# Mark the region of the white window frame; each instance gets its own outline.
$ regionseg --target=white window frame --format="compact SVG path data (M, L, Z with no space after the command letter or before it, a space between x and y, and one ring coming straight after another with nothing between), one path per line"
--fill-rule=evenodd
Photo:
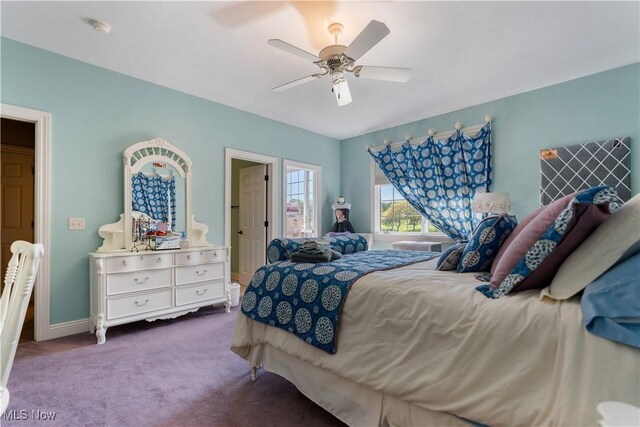
M287 176L290 168L300 170L310 171L314 172L314 180L313 190L314 196L313 217L314 237L318 237L320 234L321 220L320 215L321 211L320 206L322 198L322 170L321 166L287 159L283 159L282 174L282 224L283 236L286 232L287 193Z
M371 178L370 182L371 188L371 200L372 204L371 209L372 214L371 218L372 224L372 228L374 232L374 239L382 241L400 241L404 240L425 241L449 243L454 241L442 232L430 232L424 230L428 230L428 220L423 217L422 226L422 231L418 232L390 232L380 231L380 209L381 203L379 186L388 184L375 184L375 170L378 166L372 158L371 160Z

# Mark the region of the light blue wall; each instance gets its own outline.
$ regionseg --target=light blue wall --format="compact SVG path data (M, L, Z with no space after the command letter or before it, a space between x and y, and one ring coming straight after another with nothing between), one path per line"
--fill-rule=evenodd
M632 149L631 167L632 171L632 190L634 194L640 191L640 64L634 64L597 74L434 117L348 139L343 142L341 148L341 170L342 192L352 204L351 221L360 230L371 230L370 211L371 206L369 180L370 156L364 147L382 145L385 138L395 141L403 140L405 134L424 135L430 127L443 131L453 129L454 122L459 121L466 125L482 124L485 114L493 114L494 191L509 192L513 203L513 212L520 218L538 206L539 196L539 149L569 145L616 137L630 136Z
M384 139L399 140L407 133L415 135L425 134L428 127L448 131L456 120L469 125L481 123L485 113L494 115L494 151L495 191L508 191L511 195L514 211L519 217L536 207L538 198L538 151L542 148L572 144L619 136L630 136L632 140L632 189L635 194L640 190L640 117L640 66L636 64L435 117L353 138L342 142L267 119L2 38L0 96L2 103L45 111L52 114L52 208L51 273L51 324L86 318L88 314L89 286L87 253L96 249L101 243L96 231L100 225L117 220L123 209L122 151L130 144L156 137L163 137L188 153L193 161L194 212L197 219L210 226L209 241L223 245L224 146L321 165L323 169L323 213L322 230L329 231L334 219L329 205L342 193L352 205L351 221L360 232L370 230L369 156L363 147L380 145ZM68 231L67 217L86 217L86 231Z
M320 165L323 169L323 206L329 206L340 193L340 142L336 140L136 79L10 40L1 38L1 102L52 113L52 186L51 247L47 248L51 256L51 324L89 317L89 273L87 253L96 249L101 243L96 230L103 224L116 221L123 210L123 185L122 152L131 144L157 137L163 137L187 153L193 161L193 211L197 220L210 225L209 241L220 245L224 244L224 147L228 147ZM67 217L86 217L85 231L68 231ZM323 214L323 230L328 232L334 220L330 207Z

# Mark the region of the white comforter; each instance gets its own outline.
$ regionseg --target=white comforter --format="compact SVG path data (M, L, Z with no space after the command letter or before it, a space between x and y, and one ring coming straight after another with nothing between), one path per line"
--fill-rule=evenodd
M372 273L359 279L353 286L345 302L339 324L337 354L330 355L307 344L292 334L251 320L239 314L231 347L240 357L248 358L252 345L267 343L293 356L359 384L429 410L446 412L493 426L576 426L597 425L596 405L601 401L616 400L640 406L640 351L590 334L584 330L579 302L576 298L563 302L539 301L537 291L528 291L496 300L488 299L474 289L479 283L472 275L433 271L433 260L392 270Z

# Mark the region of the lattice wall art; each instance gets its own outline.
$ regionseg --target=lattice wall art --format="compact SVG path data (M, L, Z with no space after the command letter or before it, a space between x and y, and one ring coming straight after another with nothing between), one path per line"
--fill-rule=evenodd
M540 153L541 164L540 169L541 175L540 198L541 205L545 205L576 191L600 185L611 185L616 187L621 204L630 199L631 195L630 156L630 137L619 138L543 150Z

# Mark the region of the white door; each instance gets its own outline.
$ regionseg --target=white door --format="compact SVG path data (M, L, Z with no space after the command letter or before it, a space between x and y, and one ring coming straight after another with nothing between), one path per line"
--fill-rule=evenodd
M239 204L239 271L241 284L245 285L249 283L256 270L265 264L266 244L266 223L267 219L266 198L266 165L259 165L240 169L240 184L239 189L240 193Z
M11 256L10 245L17 240L24 240L33 243L34 237L34 149L2 144L1 148L0 185L1 189L0 194L1 251L0 262L1 278L4 278L5 270ZM0 291L4 287L0 283Z

